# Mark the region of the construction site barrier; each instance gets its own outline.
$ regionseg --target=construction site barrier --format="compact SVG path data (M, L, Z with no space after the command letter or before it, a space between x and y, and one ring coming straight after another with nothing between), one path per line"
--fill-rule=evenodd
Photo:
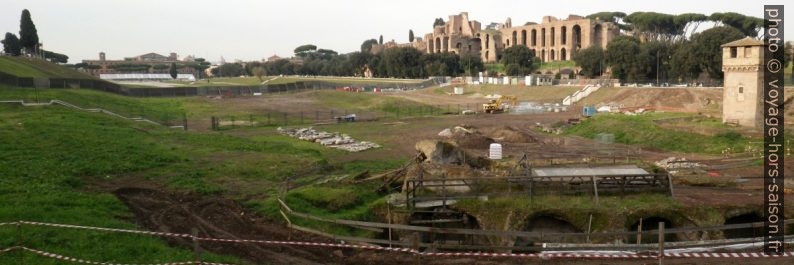
M201 237L185 234L99 227L26 221L0 223L0 226L15 225L25 225L62 228L139 234L169 237L193 238L200 241L206 241L232 243L248 243L301 246L362 249L412 254L421 256L442 257L502 257L525 258L578 258L601 259L655 259L667 257L672 258L771 258L794 257L794 252L786 252L779 255L769 255L762 253L734 252L708 252L700 253L670 252L643 254L620 251L596 252L562 252L518 253L463 252L425 252L410 248L398 248L373 245L358 245L343 243L329 243L298 241L261 240L237 239L228 239ZM84 264L111 264L122 265L124 264L92 261L57 254L21 246L15 246L10 248L0 249L0 255L17 250L25 251L49 258ZM197 264L223 265L219 263L211 263L199 261L187 261L183 262L160 263L156 265Z
M22 246L16 246L0 250L0 254L16 250L23 251L35 254L44 257L68 262L84 264L107 265L189 265L193 264L200 265L232 265L234 264L215 263L196 261L173 262L161 263L153 263L143 264L137 263L133 264L127 263L120 263L106 262L94 261L83 259L71 257L35 249Z

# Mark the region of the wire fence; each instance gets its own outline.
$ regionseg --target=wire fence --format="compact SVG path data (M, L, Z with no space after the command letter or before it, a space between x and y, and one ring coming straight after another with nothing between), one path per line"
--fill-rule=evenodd
M287 111L270 111L265 113L242 115L217 115L210 117L210 129L216 130L266 126L294 126L351 122L362 122L405 119L421 117L451 115L460 115L467 110L474 114L480 111L481 105L469 103L471 104L404 105L392 105L378 109L343 109L331 108L323 109Z
M193 240L194 244L195 260L159 263L150 265L204 264L211 265L226 265L228 264L203 261L199 252L199 246L201 242L209 242L239 244L282 245L328 248L341 248L380 251L385 253L404 254L409 254L422 257L492 257L513 258L538 258L545 259L554 258L617 259L653 259L676 258L773 258L794 257L794 252L784 252L777 255L768 255L764 253L748 252L703 252L671 251L665 252L663 236L666 233L678 233L683 229L672 229L666 232L662 222L659 226L659 230L644 231L648 233L656 233L659 237L658 250L649 252L621 251L586 251L576 250L588 248L570 248L566 251L556 251L521 253L513 253L501 251L495 252L483 252L483 249L477 249L473 252L444 252L425 250L420 250L419 246L427 246L427 244L410 243L414 247L391 247L392 244L402 246L405 242L366 239L340 236L332 236L334 240L343 242L337 243L284 240L239 239L200 237L195 231L191 234L185 234L75 225L42 222L16 221L0 223L0 228L12 226L21 231L23 226L107 232L114 233L138 234L171 238L181 238ZM0 256L19 251L20 264L25 264L22 258L22 253L30 253L43 257L71 263L88 264L127 265L123 263L95 261L53 253L21 245L6 247L0 247ZM361 227L397 229L412 229L420 231L429 231L434 228L425 227L344 220L330 220L292 211L286 204L279 200L283 208L291 216L310 218ZM323 233L293 224L282 210L283 215L292 229L318 234ZM748 224L730 225L734 227L753 227L756 223ZM451 232L465 233L464 229L447 229ZM495 233L493 231L479 230L479 234ZM358 245L344 242L361 242ZM389 247L377 245L387 243ZM632 249L623 245L622 249ZM786 220L787 224L793 220ZM715 228L722 229L729 226ZM510 231L496 231L506 233ZM23 236L19 231L18 236ZM787 236L787 241L792 238ZM553 250L553 247L545 250ZM22 242L21 238L16 241ZM704 245L702 240L700 246ZM368 241L372 243L363 243Z

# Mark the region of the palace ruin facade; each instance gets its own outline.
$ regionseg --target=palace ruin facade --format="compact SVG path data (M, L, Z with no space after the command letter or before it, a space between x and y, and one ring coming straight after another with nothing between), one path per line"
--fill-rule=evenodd
M605 49L608 42L620 35L620 30L614 23L591 19L571 14L567 19L561 20L551 16L545 16L540 23L530 23L520 26L513 26L510 17L503 23L493 23L483 29L481 23L475 20L470 20L466 11L456 15L450 15L445 24L435 26L432 33L425 34L421 45L412 45L416 47L423 47L423 52L430 53L437 53L450 52L458 54L470 53L481 57L484 62L495 62L501 59L501 50L517 45L523 45L532 50L543 62L571 60L576 51L596 45Z

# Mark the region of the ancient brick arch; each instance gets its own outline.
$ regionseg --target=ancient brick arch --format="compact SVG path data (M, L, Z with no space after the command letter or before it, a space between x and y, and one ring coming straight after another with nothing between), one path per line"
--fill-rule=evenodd
M522 45L527 46L527 33L525 29L524 28L521 32L521 39Z
M531 32L531 46L536 46L537 44L537 31L536 29L532 29Z
M552 27L550 29L550 46L554 46L556 45L555 41L556 37L555 34L555 29L556 28Z
M581 43L581 34L582 34L580 25L577 24L572 27L572 47L575 52L577 49L581 48L582 44Z
M602 39L603 29L601 25L600 24L596 24L593 31L593 45L598 45L596 46L602 47Z
M563 48L561 48L560 53L560 60L567 60L566 50L563 46Z
M566 26L562 26L560 29L561 39L561 43L562 45L566 45L567 43L567 28Z
M517 38L517 31L513 31L512 34L512 41L513 45L516 45L518 43Z

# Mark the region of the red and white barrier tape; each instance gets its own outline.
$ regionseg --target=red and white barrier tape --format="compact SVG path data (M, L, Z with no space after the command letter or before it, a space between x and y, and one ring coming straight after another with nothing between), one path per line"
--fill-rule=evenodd
M0 253L18 249L26 251L44 257L49 258L76 263L86 264L105 265L190 265L194 264L201 265L231 265L233 264L212 263L206 262L192 261L178 262L158 263L140 264L138 263L132 264L105 262L94 261L76 258L53 253L26 247L18 246L2 250Z
M178 237L188 238L193 236L188 234L171 233L165 232L158 232L135 230L125 229L107 228L87 226L73 225L59 224L39 222L19 221L18 223L29 225L40 226L58 227L65 228L81 229L114 232L132 233L139 234L153 235L157 236Z
M16 222L0 222L0 226L9 225L16 225L20 223Z
M360 245L333 243L325 243L298 241L259 240L245 239L227 239L196 237L195 240L228 243L253 243L262 244L308 246L361 249L408 253L425 256L452 256L481 257L505 257L528 258L538 257L543 258L582 258L605 259L657 259L658 255L615 253L587 253L565 252L543 253L500 253L478 252L421 252L417 249L385 247L374 245ZM780 255L767 255L762 253L707 252L698 253L676 252L668 252L663 255L670 258L763 258L794 257L794 252L786 252ZM21 221L17 222L1 223L0 224L24 224L29 225L92 230L141 234L185 238L192 238L192 235L175 233L143 231L137 230L108 228L38 222Z
M779 255L768 255L764 253L746 252L715 252L693 253L681 252L683 253L665 253L665 257L678 258L766 258L789 257L794 257L794 252L784 252Z
M4 254L3 253L12 251L17 249L21 247L15 246L13 247L6 248L4 249L0 249L0 254Z

